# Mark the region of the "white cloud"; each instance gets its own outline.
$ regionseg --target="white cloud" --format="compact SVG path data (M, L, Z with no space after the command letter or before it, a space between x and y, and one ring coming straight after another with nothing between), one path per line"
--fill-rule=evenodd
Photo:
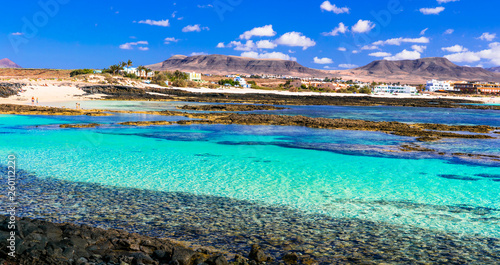
M454 29L447 29L444 33L445 35L449 35L454 33Z
M333 60L329 58L325 57L326 58L322 58L314 57L314 63L319 64L333 64Z
M195 24L197 25L189 25L183 28L182 31L183 32L199 32L203 30L209 30L209 28L207 27L201 27L200 24Z
M424 51L427 47L428 46L418 45L412 45L411 48L415 51L420 52L418 53L423 53Z
M359 20L352 28L352 32L357 33L366 33L372 30L375 26L376 25L372 22L368 20Z
M169 43L174 42L176 43L180 40L173 37L168 37L164 39L164 44L171 44Z
M336 36L340 33L344 34L345 33L348 31L348 27L343 24L345 23L340 22L338 26L339 27L334 28L331 32L323 33L322 34L322 35L327 36Z
M405 38L399 37L401 38L396 38L390 39L383 41L378 41L373 43L373 44L378 46L383 45L395 45L399 46L403 43L413 43L426 44L430 42L430 39L426 37L414 38Z
M458 62L456 63L465 62L476 62L481 60L481 58L477 53L473 52L460 52L462 53L457 53L449 55L445 55L444 57L453 62Z
M340 7L342 8L337 7L334 3L333 6L329 1L325 1L321 4L320 8L325 11L332 12L336 14L349 13L349 10L351 10L347 7Z
M288 32L290 33L286 33L274 42L280 45L290 46L297 47L302 47L304 51L305 50L310 47L316 46L316 42L300 33L301 32Z
M425 35L426 31L430 28L427 28L423 30L420 32L420 35Z
M482 34L479 38L479 39L487 41L492 41L496 38L496 34L495 33L491 34L488 32L486 32Z
M139 50L143 51L147 51L150 49L147 47L138 47Z
M427 15L437 15L446 9L443 7L436 7L434 8L422 8L419 10L422 14Z
M392 55L391 53L383 52L377 52L373 53L370 53L369 56L376 57L387 57Z
M207 53L203 52L194 52L189 55L191 56L196 56L203 55L207 55Z
M442 50L445 51L455 53L459 53L468 51L468 49L462 46L457 44L458 45L456 45L449 47L443 47Z
M234 47L234 50L243 51L250 51L255 49L256 47L255 43L251 40L247 40L246 43L243 43L239 41L233 41L231 42L227 45L224 47L229 48Z
M261 40L256 43L257 48L262 49L273 49L277 47L277 44L274 43L268 40Z
M358 50L353 50L352 52L353 54L357 54L361 52Z
M461 1L459 0L438 0L436 1L440 4L445 3L454 2Z
M500 65L500 42L489 43L489 49L487 49L477 52L466 51L443 56L451 61L458 63L465 62L469 63L481 61L483 59L488 60L492 64L496 65Z
M419 59L421 58L421 54L417 51L409 51L405 49L403 51L393 56L383 58L386 60L414 60Z
M142 20L137 23L142 24L144 24L156 26L166 27L170 26L169 19L156 21L149 19L146 20Z
M280 52L264 53L259 53L252 51L248 52L245 52L240 55L243 57L245 57L257 59L276 59L287 60L296 61L297 59L286 54Z
M340 69L341 68L345 68L348 69L357 68L358 66L359 65L351 64L339 64Z
M209 5L197 5L198 8L213 8L213 5L211 4L207 4Z
M11 35L16 36L21 36L25 34L20 32L14 32L16 33L11 33Z
M375 45L366 45L362 47L361 46L361 50L375 50L379 49L379 47Z
M140 41L136 42L131 42L123 44L118 47L121 49L128 50L132 50L135 46L140 45L148 45L148 42L146 41ZM139 47L140 50L144 50L144 47Z
M240 35L240 39L247 39L247 40L253 37L253 36L266 37L272 37L276 35L277 33L273 30L272 25L268 25L261 27L257 27L249 31L247 31Z
M225 46L224 42L222 42L218 43L219 44L215 47L220 48L225 48Z
M344 52L348 50L344 47L340 47L339 46L338 51L341 51Z

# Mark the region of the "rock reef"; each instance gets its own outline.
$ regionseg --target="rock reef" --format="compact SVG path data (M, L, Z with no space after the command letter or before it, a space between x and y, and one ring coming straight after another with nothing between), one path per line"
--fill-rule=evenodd
M183 116L199 120L184 120L176 122L184 125L195 124L229 124L252 125L296 126L302 126L311 128L324 129L358 130L369 131L378 131L401 136L417 137L417 140L426 141L432 141L444 138L486 139L493 139L493 136L481 134L468 134L448 132L451 131L477 133L488 133L497 129L490 126L456 126L437 124L409 124L398 122L380 122L360 120L342 119L316 118L301 116L295 116L260 114L214 113L187 113L168 111L164 111L162 115Z
M182 110L205 111L226 111L230 112L243 111L269 110L280 110L287 109L282 107L277 107L270 105L252 105L244 104L246 105L240 104L225 104L223 105L185 105L177 108Z

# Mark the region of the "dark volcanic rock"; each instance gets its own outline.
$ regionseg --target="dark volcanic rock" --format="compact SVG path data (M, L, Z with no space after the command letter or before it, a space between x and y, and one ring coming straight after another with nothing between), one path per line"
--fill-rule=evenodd
M232 104L230 105L185 105L181 107L178 107L178 109L186 110L205 111L245 111L266 110L282 110L286 108L271 106L273 105L248 105L236 104Z
M5 104L0 104L0 114L8 114L31 115L84 115L86 112L79 110L67 109L52 107L29 106L25 105Z
M146 90L138 88L125 86L102 85L102 86L97 85L95 86L90 86L82 87L82 90L89 94L104 94L108 95L108 98L113 99L129 100L136 99L148 100L151 99L169 99L169 96L161 96L148 94Z
M15 83L0 83L0 97L5 98L15 95L25 86L25 84Z
M14 261L24 265L62 264L87 264L87 262L96 263L118 263L118 261L128 261L134 264L165 264L172 261L181 265L193 265L205 262L211 265L224 265L228 263L225 257L216 253L200 253L176 243L166 240L133 234L118 230L105 230L91 227L86 225L58 224L25 218L16 218L17 226L16 232L17 236L16 240L17 246L16 252L17 256ZM9 220L4 216L0 216L0 260L9 260L7 250L7 239L10 232L7 224Z
M297 126L301 126L320 129L336 129L353 130L378 131L395 134L401 136L418 137L422 140L446 138L483 139L492 139L492 136L481 134L464 134L448 132L449 131L462 131L478 133L487 133L495 130L496 128L488 126L453 126L437 124L409 124L398 122L380 122L360 120L320 118L314 118L302 116L290 116L280 115L258 114L218 113L186 113L171 111L164 111L162 115L183 116L201 120L181 120L176 123L185 125L194 124L229 124L252 125ZM445 131L438 131L440 129Z

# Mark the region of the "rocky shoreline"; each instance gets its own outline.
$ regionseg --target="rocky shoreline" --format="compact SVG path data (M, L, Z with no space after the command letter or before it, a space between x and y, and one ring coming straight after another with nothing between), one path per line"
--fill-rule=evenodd
M324 105L347 106L392 106L415 107L450 108L483 109L500 110L500 106L472 105L478 103L478 101L448 98L433 99L419 98L387 98L364 96L301 96L289 95L267 94L238 94L222 93L215 91L212 93L196 93L175 89L151 89L145 90L131 87L115 86L89 86L81 88L89 94L99 93L108 95L107 99L114 100L145 100L174 101L224 103L259 104L272 105ZM153 95L146 92L165 94L163 96L156 94Z
M27 218L15 218L16 230L9 230L9 224L10 218L6 216L0 216L0 264L44 265L42 264L63 265L118 264L122 265L131 264L167 264L190 265L202 264L211 265L229 265L224 254L212 248L190 248L177 241L150 237L115 229L108 230L91 227L87 225L79 225L67 223L62 224ZM268 257L264 254L258 245L254 245L249 255L250 259L239 256L232 255L235 264L246 265L264 261L268 261ZM15 232L16 249L14 258L8 255L7 241L11 236L11 231Z
M0 98L6 98L17 94L25 85L26 84L16 83L0 83Z
M24 264L191 264L196 265L227 264L224 259L235 265L258 264L368 264L495 264L500 261L498 249L500 242L497 238L449 233L434 230L347 218L333 218L325 215L307 214L285 206L271 205L222 197L105 186L92 183L66 181L49 178L39 178L27 172L19 170L19 185L24 188L20 198L19 212L26 218L18 219L19 225L18 253L27 260ZM384 207L391 206L434 215L438 218L450 215L470 215L478 222L493 222L498 210L480 207L417 204L403 201L338 201L332 199L331 205L350 203L361 206L367 204L374 211L384 211ZM6 231L5 218L0 216L0 261L5 258ZM64 263L72 258L74 263ZM0 197L0 202L5 202L5 198ZM0 168L2 172L8 169Z

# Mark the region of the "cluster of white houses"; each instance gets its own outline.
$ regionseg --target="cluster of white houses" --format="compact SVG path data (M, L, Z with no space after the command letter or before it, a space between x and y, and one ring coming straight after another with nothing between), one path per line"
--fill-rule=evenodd
M425 91L432 92L450 92L470 94L500 94L500 83L470 82L459 82L447 81L431 80L426 82ZM325 82L318 78L308 78L302 79L294 78L290 83L292 87L300 88L304 86L317 88L332 92L343 89L346 89L351 86L356 85L360 87L371 87L369 83L364 83L355 81L349 84L342 80L336 80L339 82ZM417 87L405 85L383 84L372 88L373 93L408 94L415 94L418 92ZM134 74L140 77L145 77L149 78L155 75L154 71L138 70L138 68L132 67L126 67L121 71L128 74ZM247 77L244 75L229 75L226 77L234 78L234 81L239 83L239 87L247 88L251 88L251 85L247 83L243 77ZM186 72L189 81L203 82L201 73L190 72ZM290 77L284 76L260 76L266 78L282 78L290 80Z
M426 90L432 92L452 92L468 94L491 94L496 95L500 94L500 83L488 82L490 83L484 82L469 82L465 81L463 82L441 81L436 80L432 80L427 82L426 86Z

